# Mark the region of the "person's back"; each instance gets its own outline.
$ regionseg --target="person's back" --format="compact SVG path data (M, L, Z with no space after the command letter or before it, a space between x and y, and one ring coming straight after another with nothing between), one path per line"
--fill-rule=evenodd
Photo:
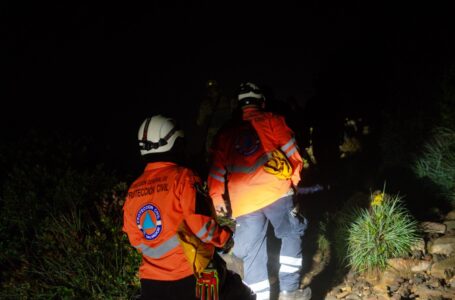
M125 223L125 230L134 239L133 243L146 254L140 269L140 277L158 280L178 280L193 274L193 269L187 262L182 247L175 247L179 244L177 236L178 227L191 212L189 207L184 207L185 203L180 199L189 196L184 194L194 192L186 189L199 182L197 177L189 170L170 162L152 162L147 165L143 173L131 186L128 192L127 202L124 207L125 213L130 213L129 222ZM138 234L137 229L140 225L142 234ZM173 192L179 192L178 198L174 196ZM164 231L162 225L167 226Z
M201 192L201 179L189 169L182 167L179 163L183 157L183 132L177 128L172 119L159 115L145 119L140 128L138 136L141 153L147 163L144 171L130 186L124 206L124 224L123 229L128 235L129 240L132 246L142 253L142 262L139 272L141 283L141 299L195 299L196 275L200 270L195 270L194 262L197 258L197 253L190 259L182 241L182 228L186 228L185 234L196 237L195 239L205 251L206 257L200 259L202 269L207 266L213 255L216 247L222 248L227 243L231 236L231 231L218 225L213 217L213 212L207 198Z
M281 139L284 146L291 141L288 129L284 127L284 121L282 117L268 112L261 111L255 108L247 108L243 114L244 120L226 127L218 134L215 149L212 154L216 159L213 164L209 181L211 195L215 202L215 208L222 206L225 202L220 202L224 189L224 183L212 179L225 175L216 172L216 168L220 169L227 165L229 192L233 217L244 215L266 206L274 202L281 196L287 193L291 189L292 181L281 179L268 173L262 167L269 159L269 154L276 147L271 143L266 143L272 135L278 145ZM298 166L293 174L296 185L300 179ZM275 128L272 133L269 128ZM291 147L287 150L293 151Z
M217 213L231 212L237 223L235 234L234 254L244 260L245 280L250 287L257 295L257 299L270 299L270 286L267 266L268 260L266 235L269 222L273 225L276 237L282 240L280 256L280 299L293 299L301 296L308 300L311 293L310 289L299 290L302 259L301 238L306 228L306 222L301 222L293 213L293 187L299 183L302 162L292 130L287 126L284 117L263 110L265 101L261 91L254 83L241 84L238 100L242 110L242 121L232 126L227 126L218 134L212 149L212 162L208 179L209 191L214 203Z

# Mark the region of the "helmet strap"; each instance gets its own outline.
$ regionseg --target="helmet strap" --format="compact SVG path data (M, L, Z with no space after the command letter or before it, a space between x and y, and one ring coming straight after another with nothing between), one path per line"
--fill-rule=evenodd
M172 129L165 137L161 138L160 139L158 142L154 142L147 140L141 140L138 142L143 144L140 148L141 150L145 150L148 151L152 149L156 149L162 146L163 146L167 145L168 141L173 134L177 131L177 128L174 126Z

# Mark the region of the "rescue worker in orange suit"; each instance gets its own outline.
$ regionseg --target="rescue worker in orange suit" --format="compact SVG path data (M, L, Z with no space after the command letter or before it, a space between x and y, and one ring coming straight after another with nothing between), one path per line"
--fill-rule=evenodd
M280 290L279 299L311 299L311 291L309 287L301 290L300 283L302 260L302 237L307 227L307 220L296 215L293 200L294 188L299 182L303 163L292 131L286 124L284 117L265 111L265 96L256 84L248 82L241 84L238 96L238 103L242 111L240 120L233 121L218 132L211 151L211 165L208 178L209 193L214 203L217 214L231 213L237 224L235 229L233 254L244 261L244 280L257 295L257 300L270 299L270 285L267 267L268 259L266 237L268 224L271 223L276 237L281 239L279 279Z
M191 170L182 166L181 161L183 154L183 131L178 129L173 119L158 114L145 120L141 125L138 133L140 152L146 163L145 171L130 185L123 209L124 213L123 231L127 233L131 245L142 253L142 261L139 271L141 286L141 299L168 300L196 299L196 278L194 274L194 266L189 262L179 234L179 228L187 228L187 232L193 240L199 241L203 246L207 245L220 248L232 246L231 240L232 232L228 227L220 227L214 218L213 206L209 198L204 196L201 190L201 179Z

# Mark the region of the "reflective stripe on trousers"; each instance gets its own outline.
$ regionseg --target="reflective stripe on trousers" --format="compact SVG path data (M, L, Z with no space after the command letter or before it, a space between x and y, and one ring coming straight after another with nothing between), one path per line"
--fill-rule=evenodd
M267 254L266 239L268 224L269 220L274 228L275 237L281 239L280 260L281 265L279 275L280 285L280 289L291 291L299 288L300 278L300 272L302 264L302 248L301 239L307 226L307 222L301 223L291 212L293 205L292 194L281 198L272 204L262 209L246 215L237 218L237 225L234 237L235 243L233 253L244 261L244 280L250 286L268 280L267 266L268 256Z

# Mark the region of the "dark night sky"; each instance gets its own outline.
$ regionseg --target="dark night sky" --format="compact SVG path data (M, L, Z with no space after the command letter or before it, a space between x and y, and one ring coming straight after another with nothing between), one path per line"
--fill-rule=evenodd
M337 110L346 102L360 101L362 105L376 107L399 86L422 89L422 84L428 82L428 89L433 88L446 64L453 58L453 4L438 1L407 4L373 4L308 1L300 3L229 6L214 6L208 1L197 4L155 6L150 4L110 3L49 3L17 4L13 1L1 1L0 12L2 33L1 60L1 134L12 136L25 133L29 128L68 129L69 134L90 136L97 141L125 145L114 155L135 156L135 133L144 117L159 112L172 112L181 119L189 120L193 117L206 80L216 78L227 93L231 94L240 81L248 79L270 86L279 99L293 95L303 102L316 99L329 109Z

